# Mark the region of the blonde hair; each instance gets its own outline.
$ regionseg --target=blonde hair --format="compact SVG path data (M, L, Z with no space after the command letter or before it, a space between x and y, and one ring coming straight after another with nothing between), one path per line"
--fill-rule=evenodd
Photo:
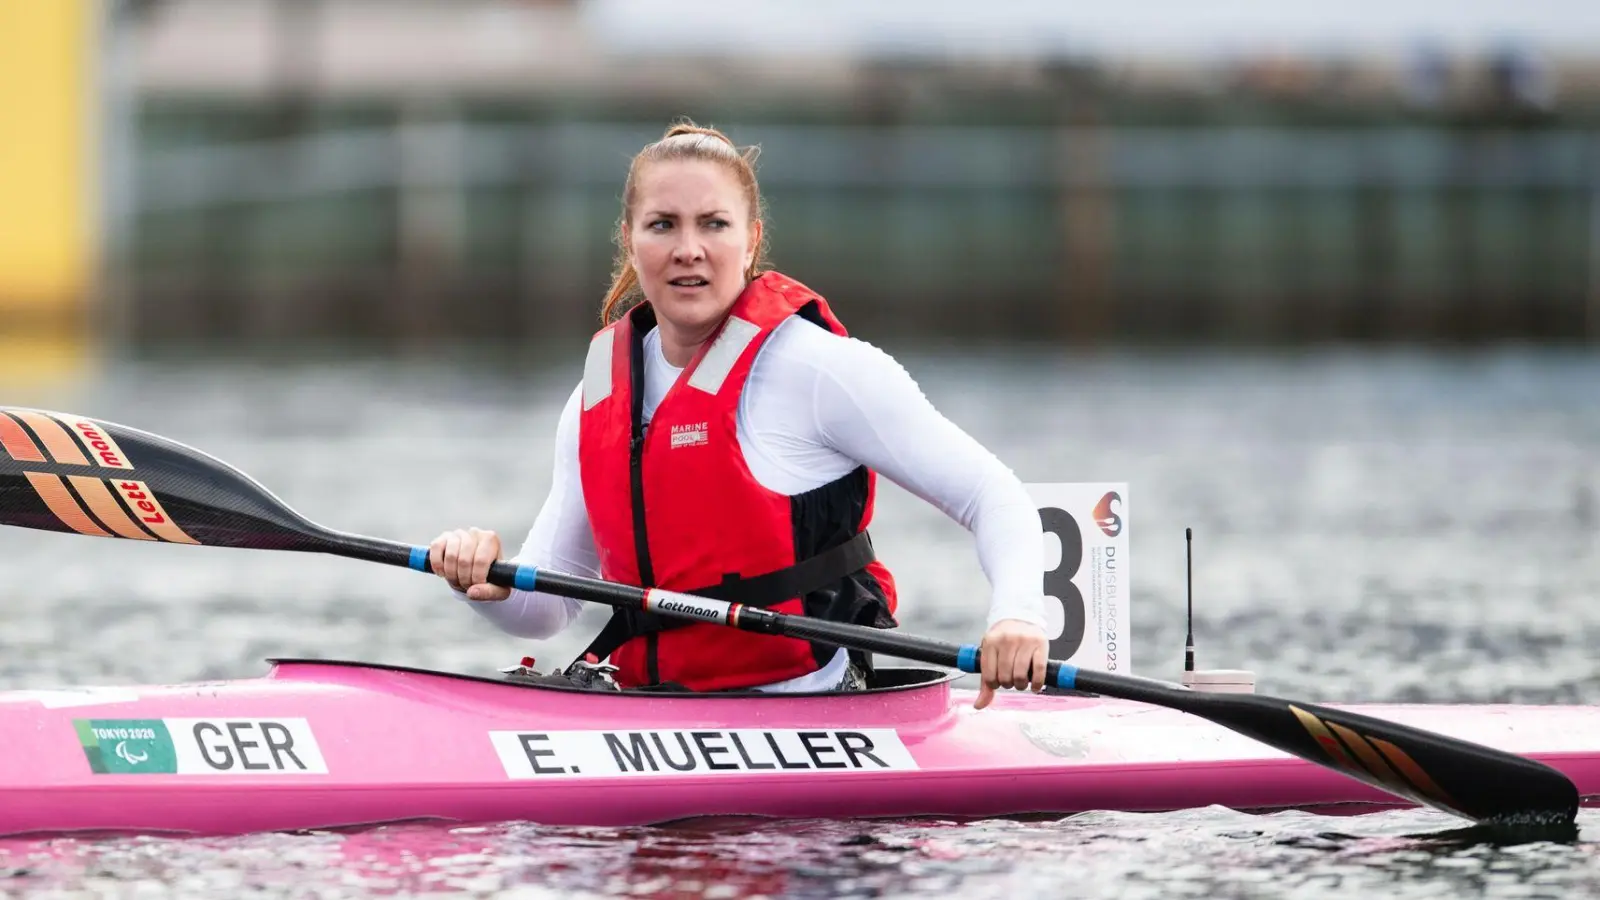
M601 323L611 323L642 298L635 271L629 262L627 246L623 237L631 227L640 173L647 165L665 161L688 160L712 162L723 166L734 175L745 195L751 222L761 218L763 202L754 167L760 148L750 147L741 152L727 136L717 129L698 126L686 119L670 126L661 139L645 146L632 160L623 191L621 216L618 222L617 237L618 247L611 284L601 310ZM747 280L754 278L767 268L765 236L745 274Z

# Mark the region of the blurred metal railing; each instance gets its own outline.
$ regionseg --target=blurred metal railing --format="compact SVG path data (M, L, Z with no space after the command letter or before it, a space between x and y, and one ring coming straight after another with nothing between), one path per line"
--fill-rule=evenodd
M735 138L765 147L760 166L777 263L875 327L1070 338L1600 337L1600 137L1588 130L1477 131L1408 127L976 128L731 125ZM130 258L123 263L135 332L283 337L485 335L587 329L610 270L618 195L631 153L660 133L660 126L572 123L494 125L423 112L390 127L313 132L284 140L193 146L148 153L137 168Z

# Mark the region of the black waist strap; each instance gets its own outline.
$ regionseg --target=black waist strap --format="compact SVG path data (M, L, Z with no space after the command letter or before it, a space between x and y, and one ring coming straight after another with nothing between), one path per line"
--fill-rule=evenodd
M869 535L864 530L844 543L783 569L748 578L730 574L714 585L680 592L702 597L761 608L804 596L838 581L864 568L876 559ZM656 633L696 623L628 608L615 608L610 619L583 653L602 660L633 637Z
M681 592L707 598L756 607L765 607L810 593L864 568L876 559L868 534L862 531L845 543L788 567L758 576L742 578L735 574L726 575L719 584Z

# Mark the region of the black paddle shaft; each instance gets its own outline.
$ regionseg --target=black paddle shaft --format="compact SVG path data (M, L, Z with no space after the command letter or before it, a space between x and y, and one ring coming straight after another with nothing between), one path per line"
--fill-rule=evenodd
M1256 694L1204 693L1159 681L1078 668L1060 661L1048 661L1046 683L1174 709L1193 714L1302 759L1312 761L1390 793L1479 822L1514 824L1564 824L1573 822L1580 801L1576 787L1562 772L1535 760L1409 726L1343 710ZM781 635L977 672L981 670L981 649L873 628L745 608L701 598L688 598L682 606L721 615L716 619L678 611L678 616L758 633ZM489 581L507 586L531 577L539 590L580 600L673 615L672 604L653 596L669 594L599 580L542 571L530 575L527 567L497 562Z
M102 420L32 409L0 408L0 524L92 536L280 551L316 552L429 571L427 548L331 531L304 518L248 476L207 454L171 440ZM1405 798L1481 822L1572 823L1580 799L1574 783L1551 766L1469 741L1340 710L1261 695L1207 694L1143 678L1076 668L1059 660L1049 662L1046 682L1187 712ZM982 668L977 645L956 645L879 629L801 617L498 562L490 570L495 584L536 589L571 598L867 651L975 672Z

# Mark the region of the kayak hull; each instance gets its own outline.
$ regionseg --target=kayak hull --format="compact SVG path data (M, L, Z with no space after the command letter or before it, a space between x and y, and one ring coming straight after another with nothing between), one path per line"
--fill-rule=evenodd
M1005 693L983 712L971 709L973 692L952 688L952 675L924 670L891 670L888 676L916 684L855 694L755 697L584 692L396 667L327 661L278 660L263 678L185 685L0 693L0 835L106 832L217 834L339 828L421 820L461 823L528 821L557 825L637 826L705 816L873 818L1059 815L1090 810L1158 811L1216 805L1244 810L1299 809L1358 812L1410 804L1347 777L1280 752L1193 716L1146 705L1091 696ZM1346 707L1539 759L1567 773L1586 800L1600 794L1600 707L1400 704Z

